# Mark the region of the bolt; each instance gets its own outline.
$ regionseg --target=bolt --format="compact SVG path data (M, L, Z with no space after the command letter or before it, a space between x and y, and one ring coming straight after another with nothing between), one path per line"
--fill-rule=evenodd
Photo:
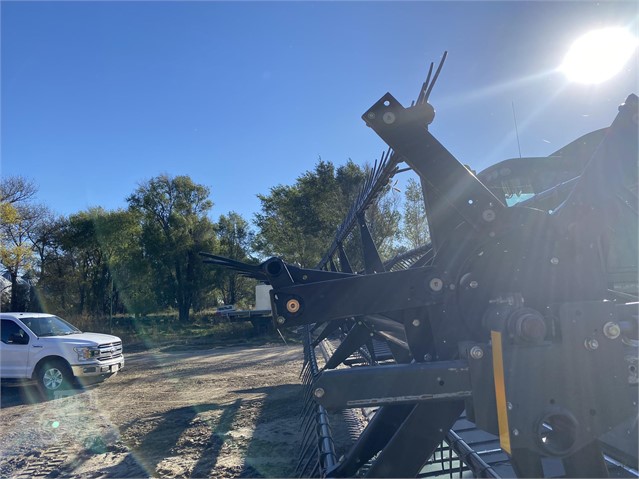
M308 279L308 275L304 274L302 277L303 280L307 280Z
M610 339L616 339L620 336L621 332L620 326L616 323L612 322L607 322L603 327L603 332L606 337Z
M451 284L450 283L449 288L451 291L455 289L455 284Z
M429 283L429 287L430 287L432 291L437 292L442 290L443 286L443 281L439 278L432 278Z
M470 349L469 353L472 359L474 359L478 360L482 358L484 354L484 352L482 348L478 346L474 346Z
M513 408L513 406L511 402L507 402L507 408L508 410L512 410Z
M367 115L368 118L370 119L374 119L376 118L376 114L373 112L369 112Z
M423 359L428 362L432 360L432 355L428 353L426 354L425 354Z
M491 222L495 220L496 216L495 210L487 209L482 212L482 218L487 222Z
M589 338L584 341L584 345L586 349L593 351L597 349L598 349L599 345L597 340L593 338Z
M559 264L559 259L556 257L552 257L550 261L551 263L551 264L555 265Z
M314 396L317 398L322 398L325 394L325 390L322 388L316 388L314 391Z
M387 124L392 124L395 122L396 118L395 114L392 112L385 112L383 115L382 120Z
M421 324L419 319L415 319L412 321L412 325L415 327L421 326L419 325Z
M479 286L478 282L474 280L469 283L470 288L475 289Z
M514 436L518 436L519 434L519 433L518 429L514 429L513 428L512 433Z
M300 308L300 304L298 300L294 299L291 299L286 303L286 307L289 313L294 313L298 312Z
M278 316L276 320L278 324L282 325L283 324L287 321L286 320L283 316Z

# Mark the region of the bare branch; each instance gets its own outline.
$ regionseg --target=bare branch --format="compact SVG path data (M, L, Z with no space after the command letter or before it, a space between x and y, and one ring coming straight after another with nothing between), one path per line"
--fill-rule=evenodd
M38 188L34 182L22 176L12 176L10 177L2 178L0 181L0 202L15 203L27 201L34 197L37 192Z

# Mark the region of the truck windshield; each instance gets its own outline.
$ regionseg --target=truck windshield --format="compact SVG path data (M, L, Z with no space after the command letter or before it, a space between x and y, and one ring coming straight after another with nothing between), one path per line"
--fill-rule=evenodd
M38 317L20 318L23 323L35 334L40 337L47 336L52 336L67 335L81 333L79 329L60 318L56 316L47 316L45 317Z

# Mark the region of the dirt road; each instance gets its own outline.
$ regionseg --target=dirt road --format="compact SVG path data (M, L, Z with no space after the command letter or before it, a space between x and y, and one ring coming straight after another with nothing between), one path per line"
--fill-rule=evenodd
M64 397L44 402L35 401L35 387L2 386L0 414L0 477L169 477L286 477L292 475L300 439L297 417L300 411L302 392L298 377L302 362L302 346L276 346L178 351L155 349L126 355L126 369L104 383Z

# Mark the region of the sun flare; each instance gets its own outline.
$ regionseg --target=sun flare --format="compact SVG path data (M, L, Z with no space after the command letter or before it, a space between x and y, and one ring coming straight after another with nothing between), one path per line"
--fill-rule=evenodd
M621 71L624 66L632 56L639 44L639 40L626 29L617 27L590 31L576 40L572 45L564 58L563 62L559 69L563 72L570 81L586 84L596 84L608 80Z

